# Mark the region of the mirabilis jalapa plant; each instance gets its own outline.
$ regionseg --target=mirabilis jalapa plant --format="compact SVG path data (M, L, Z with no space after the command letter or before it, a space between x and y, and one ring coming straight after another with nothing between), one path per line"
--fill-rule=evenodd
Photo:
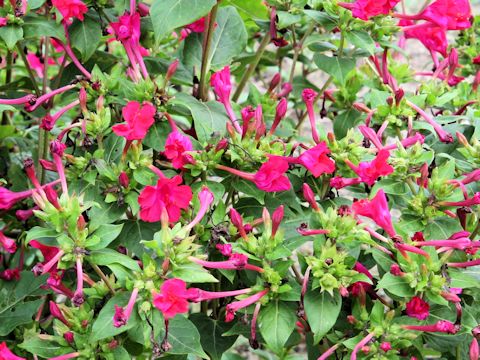
M480 329L480 256L480 113L479 109L480 53L478 21L468 0L441 0L420 2L391 0L341 2L334 0L157 0L142 2L71 0L0 1L0 112L1 191L0 195L0 359L148 359L162 357L178 359L296 358L323 359L479 359ZM426 56L414 63L411 49L421 47Z

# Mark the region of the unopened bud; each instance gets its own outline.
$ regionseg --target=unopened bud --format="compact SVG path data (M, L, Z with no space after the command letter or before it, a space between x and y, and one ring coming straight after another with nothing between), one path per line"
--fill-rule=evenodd
M166 82L170 81L171 77L172 78L176 71L179 63L179 60L177 59L171 63L168 68L165 79Z
M227 139L224 138L219 141L215 148L215 152L218 152L222 150L226 150L227 149L229 144Z
M303 196L304 198L310 205L315 211L319 211L319 208L317 203L315 199L315 195L313 191L308 184L304 183L303 186Z
M82 87L80 90L79 95L80 106L82 111L84 113L88 111L87 106L87 94L85 88Z
M74 333L70 331L68 331L63 334L63 338L68 342L66 343L72 344L74 341Z
M122 171L119 176L118 179L120 185L124 188L128 188L129 184L129 179L127 174L125 173L127 172Z
M270 93L278 86L281 80L281 76L280 73L276 73L273 77L271 81L267 92Z
M281 205L273 212L272 217L272 236L276 236L275 235L283 219L284 215L284 207L285 206Z

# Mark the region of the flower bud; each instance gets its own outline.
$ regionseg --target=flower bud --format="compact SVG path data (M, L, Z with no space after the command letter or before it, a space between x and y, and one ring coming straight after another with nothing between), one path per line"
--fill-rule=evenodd
M77 228L80 232L81 231L85 230L86 226L86 222L82 214L78 217L77 224Z
M85 113L88 112L87 105L87 94L85 88L82 87L79 92L79 98L81 110Z
M243 220L242 216L238 213L238 211L233 208L231 208L230 211L229 216L230 214L230 219L232 223L237 229L242 228L243 228Z
M66 146L65 144L58 140L55 140L50 143L50 150L52 154L55 154L61 157L62 156L63 156Z
M389 343L391 342L382 342L380 346L380 349L385 352L387 352L391 350L392 348L391 344Z
M267 92L270 93L278 86L281 80L281 76L280 73L276 73L273 77L271 81L268 89Z
M470 147L470 144L468 140L463 134L464 133L456 132L457 139L459 143L466 147Z
M128 188L129 184L129 179L127 174L125 173L127 172L122 171L119 176L118 179L120 185L124 188Z
M287 82L281 85L281 91L276 95L281 98L282 97L287 97L293 89L291 83Z
M168 68L165 79L166 82L170 81L171 77L172 78L176 71L179 63L179 60L177 59L171 63Z
M272 236L276 236L275 235L284 216L284 206L282 205L276 209L272 215Z
M315 199L315 195L312 190L308 184L304 183L303 186L303 196L304 198L310 205L315 211L319 211L319 208L317 203Z
M480 355L478 340L475 338L473 338L469 349L469 359L472 360L478 360Z
M72 344L74 341L74 333L70 331L68 331L63 334L63 338L70 344Z
M218 152L222 150L226 150L228 148L229 144L228 140L224 138L218 142L218 143L215 148L215 152Z
M69 323L64 316L62 312L58 306L54 301L50 301L49 303L49 307L51 315L55 318L59 320L67 326L70 327L70 325Z
M402 88L398 88L395 92L395 102L397 105L398 106L403 98L405 93L403 89Z

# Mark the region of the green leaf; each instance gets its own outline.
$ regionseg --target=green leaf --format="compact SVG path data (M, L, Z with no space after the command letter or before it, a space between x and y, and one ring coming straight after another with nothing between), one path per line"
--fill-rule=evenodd
M310 291L306 293L304 301L305 311L309 324L314 334L314 342L318 343L325 334L327 334L334 325L340 313L342 303L342 299L338 292L334 292L333 298L329 293L325 291L321 293L317 291Z
M209 283L218 282L218 280L206 270L197 264L191 263L189 264L184 264L180 267L177 268L172 271L172 275L177 278L179 278L187 282L194 283Z
M295 310L284 303L277 300L270 302L265 308L261 309L259 319L259 326L260 332L267 344L274 352L279 353L283 352L284 345L295 328L296 317Z
M90 219L89 227L91 230L95 230L104 224L108 224L112 223L117 220L124 214L125 208L120 206L116 203L106 203L103 201L97 201L98 204L99 202L99 206L94 206L88 211L88 215Z
M160 40L177 28L191 23L200 18L208 14L212 7L216 4L216 0L155 0L152 5L150 11L150 17L156 21L152 21L156 41Z
M156 151L162 151L165 149L165 145L166 139L171 130L167 122L160 122L155 124L151 127L143 141L143 144L149 147L154 149Z
M235 343L237 336L223 336L223 334L231 328L231 325L225 323L219 320L215 320L201 313L191 315L190 319L196 326L201 336L200 340L203 348L205 350L212 360L220 360L225 352Z
M345 32L345 37L348 42L354 45L358 48L363 49L367 51L372 55L374 55L376 49L375 42L367 32L362 30L354 30Z
M143 239L148 241L153 239L155 233L160 230L160 223L150 223L139 221L126 221L124 224L123 229L119 236L117 240L119 244L124 246L136 255L141 256L144 252L144 246L140 243Z
M429 240L436 239L447 239L454 233L462 230L461 226L457 220L446 216L444 217L440 217L436 218L427 224L425 228L424 233L425 239Z
M89 261L97 265L106 266L112 264L119 264L124 266L129 269L136 271L140 271L139 265L136 261L131 258L112 249L107 248L105 249L91 251L88 257Z
M319 69L334 77L341 85L345 85L347 75L355 68L356 61L352 58L334 56L330 57L322 54L314 54L314 61Z
M449 269L448 272L451 279L450 286L454 288L462 288L460 289L469 288L480 288L480 279L477 278L466 273L466 271L457 270L453 269ZM471 271L470 267L467 271Z
M31 295L44 284L48 275L44 275L36 278L31 271L22 271L21 278L19 282L6 282L0 281L0 336L5 336L15 329L17 326L31 322L33 315L37 310L43 300L39 299L34 301L24 302L27 297Z
M63 42L65 41L65 33L62 25L51 20L47 20L44 16L34 15L28 15L24 17L24 26L23 24L24 36L26 38L37 38L41 36L46 36L55 38Z
M184 93L179 93L171 101L172 104L182 105L189 109L195 123L195 128L200 142L208 142L214 133L220 136L225 134L225 126L228 120L229 121L224 108L220 103L213 101L204 103L199 101L194 97Z
M71 40L73 47L79 51L81 55L82 61L87 61L93 54L97 48L100 42L102 34L102 30L100 24L100 22L87 15L86 15L83 21L75 20L69 29Z
M8 26L1 27L0 30L0 38L2 38L10 51L11 50L13 49L17 43L17 42L23 38L23 28L17 25L6 25Z
M231 63L233 58L240 54L245 49L247 42L247 34L244 23L242 19L235 8L230 6L219 9L216 20L217 25L214 31L211 43L209 58L208 60L212 69L217 70ZM192 67L194 66L200 68L202 56L202 44L203 34L195 33L189 35L185 41L183 53L183 58L185 65Z
M342 112L334 119L333 126L334 133L337 138L341 139L347 135L348 130L354 127L357 123L361 116L359 112L355 108L351 108Z
M112 297L101 310L92 327L92 331L90 337L90 341L93 342L120 334L135 326L139 323L140 319L136 310L134 309L129 320L126 325L117 328L113 326L113 318L115 311L114 305L123 306L127 304L131 294L126 292L123 292Z
M200 335L195 325L190 320L183 316L178 315L169 321L169 329L168 340L172 347L168 354L176 354L180 355L185 354L191 354L196 355L202 358L209 358L202 348L200 340ZM159 326L161 326L158 339L163 339L165 334L165 329L162 322Z
M231 185L235 188L234 189L246 195L254 198L259 202L264 205L264 200L266 193L263 191L257 188L257 186L251 182L243 180L238 180L240 181L233 181Z
M26 337L22 343L17 346L33 354L43 358L51 358L66 354L73 352L72 351L71 347L65 347L58 344L53 338L54 337L49 335L47 339L41 339L36 335L32 337ZM41 335L45 337L47 335Z
M317 23L323 26L328 32L337 26L337 20L339 19L336 19L330 15L324 12L313 10L304 10L305 15L309 17Z
M58 234L54 229L48 228L44 228L39 226L35 226L26 233L26 241L27 243L31 241L31 240L50 239L57 238Z
M377 288L386 290L392 294L397 296L404 297L410 297L414 295L414 290L409 285L403 278L399 276L395 276L390 273L386 273L380 281L377 286Z
M97 250L102 249L108 246L112 241L116 239L121 232L123 228L123 224L103 224L92 234L100 238L100 242L93 246L89 246L89 250Z

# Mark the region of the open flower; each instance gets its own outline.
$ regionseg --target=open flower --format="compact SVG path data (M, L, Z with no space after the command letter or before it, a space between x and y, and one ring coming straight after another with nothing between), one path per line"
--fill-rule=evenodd
M377 193L374 198L370 200L364 199L357 201L352 204L352 209L356 215L359 215L367 217L373 220L376 224L382 228L392 237L396 235L392 222L391 217L389 210L387 200L384 192L381 188Z
M168 136L166 140L164 153L165 157L171 161L174 168L177 169L182 169L184 165L190 162L186 158L184 153L193 149L192 144L190 140L187 136L181 134L178 130L173 130Z
M4 235L4 234L1 230L0 232L0 246L6 251L13 254L14 253L16 252L17 248L17 246L15 240Z
M138 101L130 101L122 110L123 117L126 123L112 126L113 132L119 136L123 136L128 140L142 140L146 135L149 129L154 124L154 117L156 110L152 104L145 102L141 105Z
M331 152L327 146L326 142L323 141L314 147L304 152L299 158L299 162L312 173L314 177L318 177L325 173L330 174L335 171L335 164L333 160L327 156Z
M76 18L81 21L85 20L84 19L84 15L88 10L87 6L80 0L52 0L53 5L61 14L66 22L70 23L72 18Z
M352 11L352 15L357 18L367 21L372 17L380 15L388 15L393 8L400 0L357 0L353 3L347 3L341 2L337 4Z
M429 308L430 308L429 304L420 298L416 296L414 296L406 305L406 312L409 317L412 317L416 318L420 320L424 320L428 318L429 314Z
M153 293L153 304L157 309L161 311L165 319L168 320L180 313L184 313L188 312L189 306L188 300L189 296L188 290L186 288L186 283L180 279L169 279L162 284L159 293Z
M255 174L253 180L258 188L267 192L285 191L290 189L291 187L290 181L285 174L289 167L288 162L280 157L276 156L270 156L267 162L263 163L259 170Z
M370 162L361 162L357 167L347 159L346 162L349 167L360 177L362 181L371 186L374 184L379 177L384 176L391 174L394 170L392 166L387 163L387 159L388 159L390 155L389 151L385 150L380 150L377 155L375 159Z
M5 341L4 340L1 344L0 342L0 359L5 360L25 360L25 358L17 356L13 353L10 350L7 346Z
M183 182L182 177L177 175L171 179L165 178L159 178L155 186L146 186L142 191L138 199L140 206L140 217L143 221L150 222L156 222L161 220L162 209L166 209L170 222L175 222L179 220L181 214L181 210L187 208L192 198L192 191L190 187L186 185L179 185Z

